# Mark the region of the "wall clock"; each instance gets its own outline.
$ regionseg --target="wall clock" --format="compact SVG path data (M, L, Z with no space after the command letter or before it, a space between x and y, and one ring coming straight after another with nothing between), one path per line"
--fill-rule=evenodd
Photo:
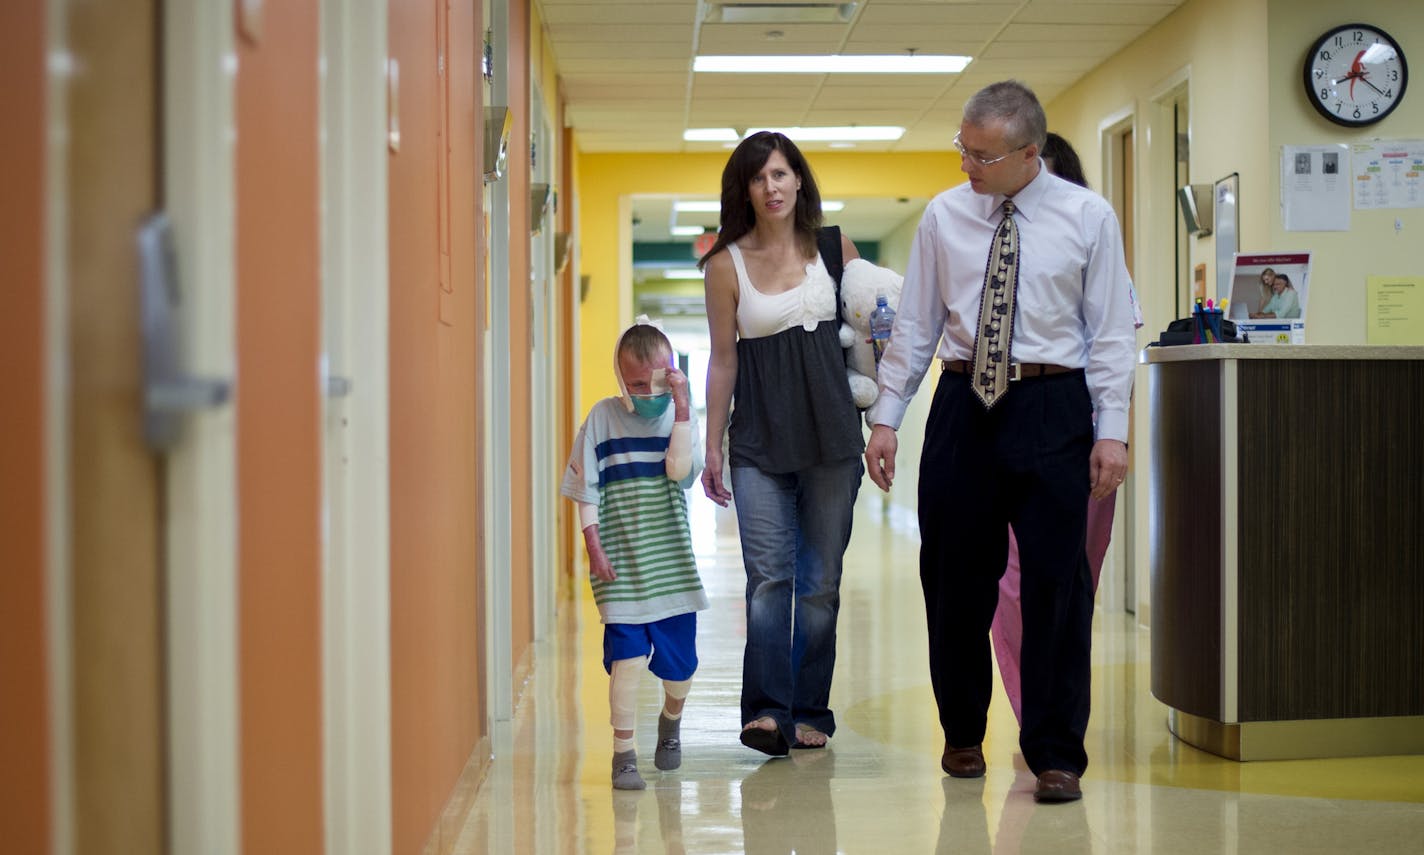
M1346 127L1363 127L1382 120L1394 110L1403 98L1408 79L1408 73L1404 54L1392 37L1376 26L1355 23L1332 27L1316 40L1306 56L1304 67L1304 84L1308 100L1326 119Z

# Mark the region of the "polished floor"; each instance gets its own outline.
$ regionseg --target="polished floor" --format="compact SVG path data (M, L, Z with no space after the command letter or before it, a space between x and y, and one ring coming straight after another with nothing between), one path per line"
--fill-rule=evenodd
M684 715L682 769L664 774L651 766L660 691L651 676L644 683L637 737L645 792L612 791L606 679L600 663L601 630L585 584L561 606L558 631L536 647L533 673L513 720L496 731L495 756L467 814L450 822L456 853L997 853L1424 853L1424 756L1238 763L1191 748L1167 733L1165 708L1150 695L1149 634L1117 606L1121 591L1106 579L1095 622L1092 714L1082 802L1038 806L1032 799L1034 780L1017 751L1017 728L1004 696L995 695L985 747L989 771L983 780L950 779L938 767L942 743L927 675L923 608L917 576L917 541L911 521L888 514L868 481L859 503L843 586L837 667L832 698L840 726L829 748L770 760L738 743L743 578L734 516L692 492L694 542L713 607L701 614L698 640L701 663Z

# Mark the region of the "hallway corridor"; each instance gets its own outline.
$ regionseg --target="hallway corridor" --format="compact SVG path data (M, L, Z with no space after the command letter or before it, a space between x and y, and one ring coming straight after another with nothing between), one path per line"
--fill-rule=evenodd
M601 628L584 580L577 579L577 599L562 603L558 631L535 647L534 673L513 720L495 731L495 759L468 815L446 820L457 853L991 853L1418 853L1424 839L1424 756L1237 764L1191 748L1167 733L1165 708L1150 695L1149 634L1118 608L1102 608L1113 590L1104 579L1094 631L1093 708L1082 802L1039 806L1032 799L1034 780L1018 754L1016 725L997 681L986 744L987 777L975 781L947 778L938 767L942 744L926 670L925 634L913 519L889 519L869 482L861 493L842 591L837 671L831 699L840 726L827 751L794 751L788 759L766 759L736 741L743 628L742 575L734 511L719 509L692 489L693 542L712 607L701 614L698 640L701 662L684 715L682 769L658 773L651 764L660 691L651 677L641 687L637 741L647 791L616 792L610 788L607 682L600 663Z

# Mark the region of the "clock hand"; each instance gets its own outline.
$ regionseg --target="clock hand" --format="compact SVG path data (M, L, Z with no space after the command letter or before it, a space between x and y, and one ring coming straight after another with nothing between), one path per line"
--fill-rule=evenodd
M1350 89L1350 96L1353 101L1354 80L1361 79L1366 75L1360 59L1364 56L1365 51L1361 50L1357 55L1352 63L1350 74L1347 76L1351 78Z
M1367 73L1363 73L1357 78L1362 82L1381 95L1384 95L1383 90L1376 86L1367 79Z

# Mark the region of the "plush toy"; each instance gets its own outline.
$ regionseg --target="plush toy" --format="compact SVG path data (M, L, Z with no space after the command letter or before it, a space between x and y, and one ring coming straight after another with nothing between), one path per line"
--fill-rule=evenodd
M875 265L863 259L853 259L845 265L841 282L840 295L842 322L839 339L846 350L847 373L853 400L857 407L863 409L869 407L877 396L876 364L870 338L870 315L876 306L878 295L884 295L891 309L897 308L904 278L892 270Z

